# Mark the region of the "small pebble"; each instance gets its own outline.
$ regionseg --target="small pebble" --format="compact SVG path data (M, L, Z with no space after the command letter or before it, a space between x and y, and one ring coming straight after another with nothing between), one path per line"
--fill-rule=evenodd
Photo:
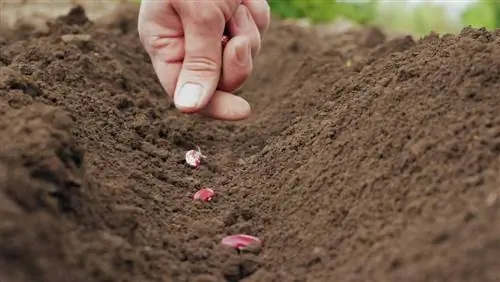
M75 42L73 41L87 42L91 40L91 35L87 34L64 34L66 35L62 35L61 38L64 42Z

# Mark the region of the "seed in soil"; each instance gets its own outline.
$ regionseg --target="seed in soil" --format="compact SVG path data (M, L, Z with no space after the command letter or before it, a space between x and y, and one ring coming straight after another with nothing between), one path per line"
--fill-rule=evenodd
M195 168L197 168L200 166L202 159L207 158L201 152L200 148L198 146L197 150L188 150L190 151L186 152L185 159L187 164Z
M208 188L202 188L193 195L193 200L199 200L205 202L211 201L211 200L215 194L215 193L212 189Z
M235 248L239 251L246 249L247 247L256 246L260 247L262 243L260 239L256 237L250 235L242 234L235 234L237 235L232 235L224 237L221 242L224 245L229 246Z

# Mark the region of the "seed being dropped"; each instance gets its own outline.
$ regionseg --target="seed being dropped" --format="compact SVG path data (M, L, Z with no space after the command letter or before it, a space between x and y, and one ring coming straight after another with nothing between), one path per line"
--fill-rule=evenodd
M232 235L224 237L221 242L224 245L229 246L235 248L239 250L242 250L250 246L255 246L259 247L262 243L260 239L256 237L248 235L242 234L238 234L236 235Z
M200 148L198 146L197 150L188 150L190 151L186 152L185 159L187 164L195 168L197 168L200 166L202 158L207 158L201 152Z
M199 200L205 202L211 201L211 200L215 194L213 190L209 188L202 188L193 195L193 200Z
M222 39L221 41L222 45L223 50L229 40L228 36L224 35L222 38Z

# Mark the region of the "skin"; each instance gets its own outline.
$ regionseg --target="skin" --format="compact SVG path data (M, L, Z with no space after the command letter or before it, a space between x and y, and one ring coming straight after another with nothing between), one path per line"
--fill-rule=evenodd
M270 9L266 0L142 0L138 22L138 30L141 41L150 58L155 71L162 86L168 95L172 97L177 109L185 113L197 113L214 119L230 121L245 119L251 114L251 108L248 102L232 93L241 87L252 72L254 60L261 48L261 40L270 25ZM229 40L223 49L221 42L226 27L229 32Z

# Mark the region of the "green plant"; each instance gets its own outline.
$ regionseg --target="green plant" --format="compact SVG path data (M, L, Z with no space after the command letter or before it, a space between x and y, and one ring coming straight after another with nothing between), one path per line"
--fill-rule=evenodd
M462 14L462 20L464 24L473 26L474 27L479 27L494 28L496 24L495 21L495 16L494 12L491 8L489 3L486 1L479 1L474 4L469 8Z
M385 3L379 6L374 24L395 32L410 33L416 36L422 36L427 34L432 31L441 33L448 32L454 32L458 31L460 27L458 23L449 18L446 12L446 6L427 2L410 7L404 2L397 3Z
M323 0L306 0L308 1L300 0L269 0L268 2L270 6L273 13L283 18L308 18L315 22L331 20L335 17L335 1Z
M369 24L373 22L376 17L377 13L378 1L376 0L367 1L359 3L336 2L335 8L338 13L337 16L345 18L354 21L361 24Z
M461 18L464 25L470 25L473 27L484 27L488 29L492 29L500 27L500 3L496 1L488 0L480 0L473 4L463 13Z
M274 14L283 18L307 18L314 22L324 22L333 20L339 18L345 18L362 24L370 22L374 18L375 14L376 0L371 0L358 3L350 3L345 1L325 0L269 0L268 3L269 3Z

